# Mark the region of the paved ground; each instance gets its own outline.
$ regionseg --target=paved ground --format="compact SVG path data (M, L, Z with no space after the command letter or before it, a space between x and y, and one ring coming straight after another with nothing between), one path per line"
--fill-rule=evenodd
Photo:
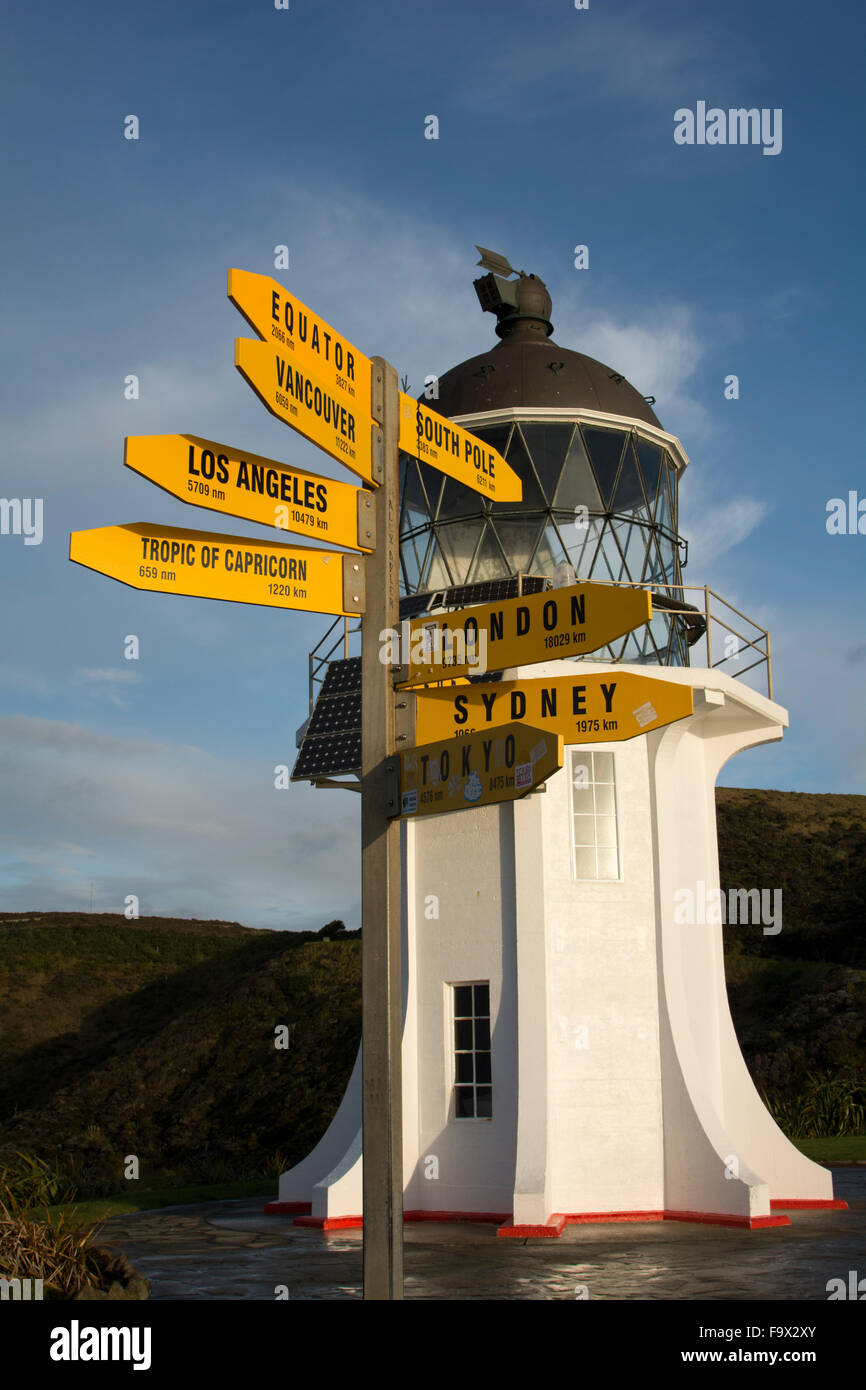
M671 1222L567 1227L560 1240L498 1240L493 1226L462 1224L410 1224L405 1229L406 1298L452 1300L575 1299L578 1286L585 1285L592 1300L827 1300L827 1280L847 1277L850 1269L866 1276L866 1168L834 1170L836 1196L849 1202L848 1212L791 1212L791 1226L752 1232ZM112 1218L103 1226L103 1237L121 1248L152 1283L154 1300L274 1300L277 1285L286 1285L291 1300L361 1299L361 1231L326 1233L293 1226L289 1216L264 1216L260 1198L173 1208Z

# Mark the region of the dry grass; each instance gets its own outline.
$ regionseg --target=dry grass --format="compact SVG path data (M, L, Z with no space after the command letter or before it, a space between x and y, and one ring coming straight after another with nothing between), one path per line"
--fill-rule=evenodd
M43 1281L44 1288L62 1297L71 1298L87 1285L101 1283L100 1257L106 1254L92 1239L99 1223L95 1222L86 1227L70 1228L70 1208L66 1207L52 1221L33 1220L21 1206L11 1188L4 1184L0 1188L0 1274L7 1279L34 1279Z

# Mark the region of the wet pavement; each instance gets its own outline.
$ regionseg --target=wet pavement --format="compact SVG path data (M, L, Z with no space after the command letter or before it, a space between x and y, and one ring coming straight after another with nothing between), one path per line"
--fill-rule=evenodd
M752 1231L676 1222L581 1225L567 1226L559 1239L514 1240L496 1238L494 1225L418 1223L405 1226L405 1298L435 1300L554 1300L587 1297L600 1300L827 1300L827 1282L857 1270L866 1275L866 1168L834 1169L835 1196L849 1202L849 1211L789 1212L791 1226ZM264 1216L264 1198L169 1208L111 1218L102 1226L101 1239L121 1249L151 1282L153 1300L275 1300L281 1285L290 1300L349 1300L362 1298L362 1231L323 1232L293 1226L291 1216Z

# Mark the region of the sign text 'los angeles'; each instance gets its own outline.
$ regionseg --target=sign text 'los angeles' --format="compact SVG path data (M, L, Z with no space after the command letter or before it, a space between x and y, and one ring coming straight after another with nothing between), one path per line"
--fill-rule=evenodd
M288 531L368 551L374 548L371 493L356 486L304 471L285 464L192 435L127 436L124 457L126 466L185 502Z

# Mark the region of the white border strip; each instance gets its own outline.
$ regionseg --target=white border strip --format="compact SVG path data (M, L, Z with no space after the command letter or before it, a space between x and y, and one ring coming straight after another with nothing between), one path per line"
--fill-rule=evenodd
M453 422L468 429L515 421L538 422L552 421L591 423L635 431L655 443L662 445L670 452L679 471L683 471L689 464L689 459L679 439L661 429L631 417L624 417L580 407L512 407L476 414L452 416Z

